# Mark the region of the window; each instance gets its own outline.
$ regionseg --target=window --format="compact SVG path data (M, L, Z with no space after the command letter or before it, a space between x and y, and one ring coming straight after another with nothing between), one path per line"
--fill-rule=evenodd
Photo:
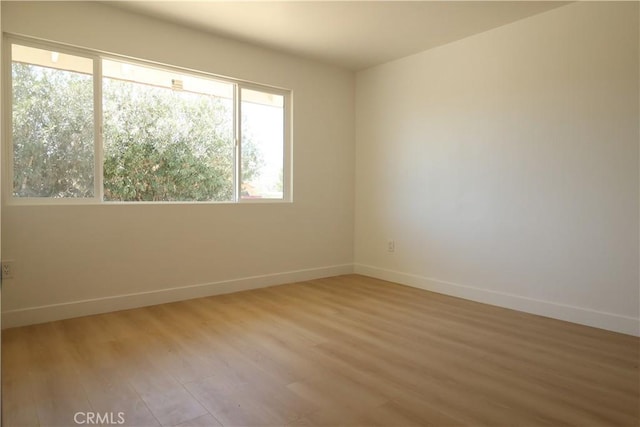
M248 89L242 88L240 94L241 100L242 134L242 175L241 198L283 198L283 164L284 154L282 141L284 137L284 96Z
M216 81L118 61L103 60L102 104L103 108L103 173L104 199L108 201L232 201L234 194L234 84ZM258 163L251 172L261 175ZM246 141L247 146L254 141ZM278 141L282 147L282 138Z
M61 203L76 202L225 202L290 200L288 113L290 94L286 91L163 66L152 65L65 47L20 40L10 43L11 67L10 102L9 169L12 201Z
M94 117L93 60L86 58L22 46L14 45L12 51L12 87L13 196L17 197L90 198L95 196L94 177L95 173L94 150Z

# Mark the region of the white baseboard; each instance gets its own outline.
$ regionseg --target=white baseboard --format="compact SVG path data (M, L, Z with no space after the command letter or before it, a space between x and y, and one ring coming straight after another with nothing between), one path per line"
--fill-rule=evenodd
M640 319L578 307L477 288L426 277L360 264L346 264L271 274L145 292L134 293L5 311L2 315L2 329L96 314L122 310L215 295L340 275L355 273L448 295L580 324L636 336L640 336Z
M2 329L89 315L122 310L215 295L223 294L264 287L353 273L353 264L344 264L317 268L262 275L195 285L157 290L153 291L127 294L41 306L6 311L2 313Z
M599 328L640 337L640 319L578 307L540 300L463 285L396 271L360 264L353 264L355 273L410 286L452 296L548 317Z

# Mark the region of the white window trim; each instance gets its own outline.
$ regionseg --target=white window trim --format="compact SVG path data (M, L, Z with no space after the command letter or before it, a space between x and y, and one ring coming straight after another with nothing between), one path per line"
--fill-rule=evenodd
M146 205L179 204L262 204L266 203L279 204L293 202L292 113L292 90L264 85L181 67L89 49L74 47L59 43L10 34L5 34L3 38L2 66L3 70L2 99L4 113L1 118L3 122L2 148L4 172L2 181L3 203L10 205ZM105 201L103 179L102 90L102 59L118 60L134 64L177 72L220 81L234 85L234 134L235 143L233 200L227 201ZM94 116L94 197L88 198L18 197L13 196L13 183L12 98L11 44L56 51L86 58L93 60ZM240 190L242 174L241 167L241 127L240 123L241 111L240 93L242 89L249 89L282 96L284 100L283 165L283 199L266 198L262 199L242 198Z

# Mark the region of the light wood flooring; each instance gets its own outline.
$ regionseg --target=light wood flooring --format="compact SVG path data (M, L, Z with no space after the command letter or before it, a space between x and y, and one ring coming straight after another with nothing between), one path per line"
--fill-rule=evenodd
M628 336L467 301L360 276L350 275L6 330L2 334L2 410L4 427L48 425L73 426L74 413L93 411L101 414L122 412L127 425L236 426L424 426L433 425L510 426L563 425L586 426L639 426L639 339Z

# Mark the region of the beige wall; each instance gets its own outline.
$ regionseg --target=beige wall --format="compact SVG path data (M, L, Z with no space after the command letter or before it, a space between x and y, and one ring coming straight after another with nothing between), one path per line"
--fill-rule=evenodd
M3 31L10 32L200 70L265 84L292 89L294 106L293 130L294 204L209 204L61 206L3 206L2 229L2 253L4 258L14 260L15 279L3 289L4 326L132 306L350 271L353 257L354 76L351 72L219 38L129 13L97 3L24 2L20 3L2 2ZM119 298L122 294L145 294Z
M355 259L358 272L481 301L621 331L638 334L639 299L638 52L638 3L580 2L563 7L447 45L358 73L356 88L356 218ZM395 239L396 253L387 253L386 240Z

